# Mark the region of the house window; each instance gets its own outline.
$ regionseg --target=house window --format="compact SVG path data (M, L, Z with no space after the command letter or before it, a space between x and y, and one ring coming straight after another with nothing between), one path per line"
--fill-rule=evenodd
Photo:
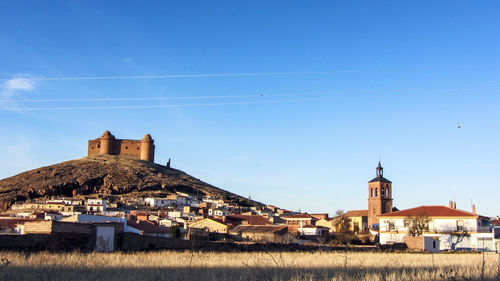
M434 239L433 243L433 247L435 250L436 246L436 241Z
M383 187L381 189L381 197L384 197L385 192L383 191L385 191Z
M378 194L378 189L376 187L375 191L375 195L377 198Z
M404 227L407 228L410 226L411 221L409 220L404 220Z
M457 220L457 231L464 231L465 227L464 229L464 221L462 220Z
M375 196L372 194L374 194L373 189L372 187L371 190L371 197Z
M395 222L393 221L389 221L389 231L391 231L395 230Z

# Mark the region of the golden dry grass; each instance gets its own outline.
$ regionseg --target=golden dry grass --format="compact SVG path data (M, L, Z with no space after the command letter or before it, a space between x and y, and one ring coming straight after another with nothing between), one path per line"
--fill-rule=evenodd
M160 251L156 252L126 253L54 253L42 252L29 254L16 252L0 252L0 256L8 260L9 264L0 267L0 280L419 280L480 280L483 272L483 280L498 280L499 255L490 253L485 255L484 272L482 269L482 255L477 253L457 254L389 253L327 252L304 253L300 252L266 253L233 253L179 252Z

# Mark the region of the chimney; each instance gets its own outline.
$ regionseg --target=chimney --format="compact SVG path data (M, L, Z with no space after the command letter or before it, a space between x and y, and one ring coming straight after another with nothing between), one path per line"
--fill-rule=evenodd
M449 203L449 208L453 208L453 201L450 200Z
M453 209L456 209L456 202L454 200L453 205Z
M472 212L475 216L476 214L476 206L474 205L472 205Z

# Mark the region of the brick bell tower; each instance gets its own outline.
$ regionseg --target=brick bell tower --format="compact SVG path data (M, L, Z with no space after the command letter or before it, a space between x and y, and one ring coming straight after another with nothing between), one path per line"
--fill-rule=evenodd
M368 191L369 195L368 202L368 224L369 228L374 228L374 224L378 225L379 221L377 217L379 215L387 213L392 212L393 201L392 196L392 182L387 179L383 177L383 169L379 160L378 166L376 169L376 177L368 182L369 186Z

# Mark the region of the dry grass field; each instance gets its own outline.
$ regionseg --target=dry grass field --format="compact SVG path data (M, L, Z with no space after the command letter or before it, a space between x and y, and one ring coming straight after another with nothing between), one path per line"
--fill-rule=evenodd
M0 280L215 280L366 280L499 280L499 254L489 253L484 255L475 253L459 254L393 253L325 252L306 253L300 252L266 253L235 253L179 252L160 251L156 252L124 253L56 253L40 252L36 253L0 252Z

